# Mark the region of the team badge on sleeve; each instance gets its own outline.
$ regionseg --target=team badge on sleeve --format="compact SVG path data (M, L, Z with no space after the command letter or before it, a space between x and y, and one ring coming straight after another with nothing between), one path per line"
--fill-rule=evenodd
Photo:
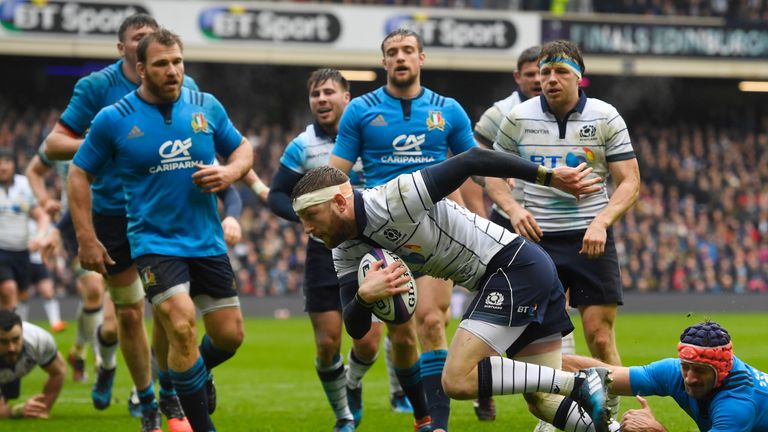
M444 132L445 121L440 111L430 111L430 112L427 118L427 122L428 130L438 129Z
M194 133L198 133L202 131L202 132L207 133L208 131L208 124L202 112L199 112L192 114L192 123L191 123Z

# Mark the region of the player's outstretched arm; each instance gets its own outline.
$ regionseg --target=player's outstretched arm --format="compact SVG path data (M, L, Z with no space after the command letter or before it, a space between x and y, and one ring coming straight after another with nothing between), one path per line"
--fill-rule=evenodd
M455 190L468 178L473 175L503 178L512 177L521 179L533 183L555 187L578 197L583 194L593 193L602 189L599 184L602 180L599 176L588 180L587 176L593 171L582 164L575 168L565 167L559 167L551 170L515 155L477 148L473 148L440 163L426 168L421 171L433 202L437 202Z
M28 179L32 191L40 206L49 216L54 217L61 211L61 203L57 200L50 197L45 186L44 178L51 168L43 163L39 155L35 154L29 163L24 173Z
M354 165L354 161L350 161L341 157L331 154L328 165L332 167L336 168L340 170L346 174L350 174L349 173Z
M630 369L627 367L611 365L594 358L575 355L564 354L562 361L562 369L567 371L576 372L583 369L598 367L606 368L612 371L610 377L614 380L610 385L610 393L615 395L632 396L633 394L630 383Z
M83 143L84 139L75 135L75 134L60 123L57 122L45 141L45 154L48 159L53 160L68 160L72 159L80 146Z

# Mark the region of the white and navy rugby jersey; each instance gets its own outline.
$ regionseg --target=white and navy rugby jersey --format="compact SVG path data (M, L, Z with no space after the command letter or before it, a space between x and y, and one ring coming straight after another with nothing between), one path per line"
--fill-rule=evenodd
M358 237L344 242L333 250L334 263L340 282L345 275L356 275L360 259L374 246L380 246L393 252L402 258L412 271L423 273L437 278L447 279L474 291L484 274L489 261L504 247L518 236L445 198L433 204L420 172L401 175L378 187L355 193L355 216L358 229Z
M610 162L634 159L635 155L624 120L613 106L600 100L588 97L580 90L580 99L577 105L566 117L561 124L551 112L544 96L530 99L514 108L503 120L494 145L495 149L518 154L524 158L549 168L560 166L574 167L585 161L594 170L592 175L603 177L603 191L582 197L578 203L574 196L556 189L529 183L524 184L524 207L534 216L542 231L549 232L586 229L589 224L609 202L606 184L609 174L608 166Z
M27 220L31 211L37 204L27 178L23 175L15 174L12 182L7 188L0 185L0 249L8 251L20 251L27 250L30 233Z
M495 140L502 121L507 114L516 106L528 99L518 89L506 98L496 102L484 112L479 121L475 124L474 131L474 135L478 142L491 148Z
M31 372L35 366L45 367L55 360L58 351L55 341L52 335L41 328L28 322L22 322L22 330L23 346L18 360L15 364L11 365L4 364L0 361L0 385L4 385L24 376Z

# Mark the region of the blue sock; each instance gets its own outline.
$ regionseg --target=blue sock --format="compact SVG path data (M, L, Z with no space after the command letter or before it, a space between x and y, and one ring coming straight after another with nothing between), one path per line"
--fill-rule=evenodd
M215 367L232 357L236 352L231 352L220 349L214 346L208 335L204 335L201 343L199 346L199 350L208 371L212 370Z
M450 412L450 400L443 390L441 382L441 378L447 355L447 350L436 350L423 353L420 358L421 376L432 422L433 429L443 429L448 430L448 420Z
M155 396L153 383L151 381L147 388L138 390L138 395L141 407L142 413L146 413L152 411L156 411L158 408L157 402Z
M420 420L429 414L425 397L423 384L421 379L419 362L417 361L411 368L404 369L395 368L395 372L404 391L413 406L413 415L416 420Z
M208 373L201 357L199 357L189 370L179 372L171 369L169 372L173 380L173 383L182 406L189 422L194 431L216 431L208 413L207 395L205 388L205 383L208 377Z
M175 396L177 394L175 389L170 371L166 370L162 370L158 369L158 381L160 385L159 393L161 398L167 398Z

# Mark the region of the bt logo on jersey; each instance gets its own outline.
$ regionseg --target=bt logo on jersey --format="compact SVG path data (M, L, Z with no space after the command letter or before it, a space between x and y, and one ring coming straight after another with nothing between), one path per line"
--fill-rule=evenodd
M174 170L194 168L196 164L203 164L203 161L193 161L189 151L192 146L192 141L190 137L184 140L168 140L161 145L158 151L161 158L160 164L149 168L149 173L152 174Z

